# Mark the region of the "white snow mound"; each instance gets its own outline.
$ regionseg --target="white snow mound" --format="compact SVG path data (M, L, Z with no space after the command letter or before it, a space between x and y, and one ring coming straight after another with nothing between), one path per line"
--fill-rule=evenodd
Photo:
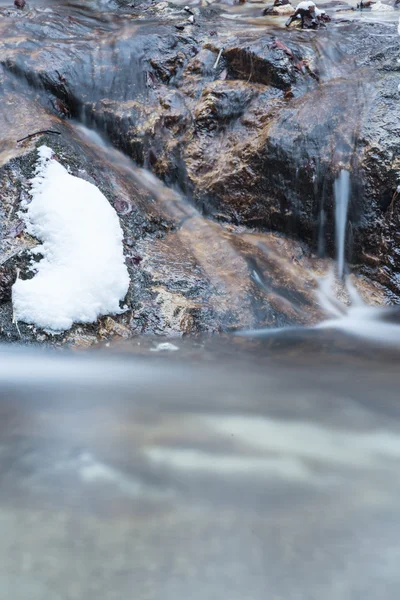
M316 8L316 6L314 2L305 0L301 2L297 5L296 10L302 9L303 10L309 10L315 8Z
M53 156L53 151L44 145L38 149L39 157L35 176L31 182L31 202L25 205L26 211L21 215L24 219L29 233L39 239L43 244L33 250L44 257L35 265L37 272L31 280L18 279L11 290L15 318L51 331L63 331L70 328L74 322L85 323L95 322L100 315L121 313L119 302L126 296L129 284L129 276L124 260L122 241L123 234L117 214L105 197L96 186L80 178L71 175Z
M377 3L372 4L371 9L373 11L394 11L394 9L392 6L385 4L380 1L376 2Z

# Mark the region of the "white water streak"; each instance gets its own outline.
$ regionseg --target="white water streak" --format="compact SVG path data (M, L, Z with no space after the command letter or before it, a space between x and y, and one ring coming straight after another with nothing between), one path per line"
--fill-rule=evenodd
M334 184L335 208L336 234L336 246L338 270L338 275L341 279L344 273L346 230L348 206L350 191L350 175L348 171L342 170L339 175Z

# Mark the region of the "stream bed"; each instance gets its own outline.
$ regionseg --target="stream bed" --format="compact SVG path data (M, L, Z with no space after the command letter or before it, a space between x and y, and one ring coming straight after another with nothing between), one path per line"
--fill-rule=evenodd
M285 26L286 17L262 14L271 3L195 3L34 0L20 10L5 0L0 1L0 428L0 600L172 599L394 600L400 585L399 561L400 357L400 140L398 11L391 7L359 11L355 2L323 2L319 5L331 18L324 28L309 30ZM34 232L26 222L42 147L67 181L77 177L109 203L119 218L128 291L116 313L85 318L59 331L17 318L14 290L15 280L35 278L35 261L52 260L40 244L40 219ZM94 213L92 221L77 206L68 225L97 257L105 242ZM64 305L62 280L48 292L53 306Z

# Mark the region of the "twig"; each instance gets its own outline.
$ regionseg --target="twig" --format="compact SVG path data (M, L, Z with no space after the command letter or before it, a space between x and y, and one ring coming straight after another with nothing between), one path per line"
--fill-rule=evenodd
M22 335L19 328L18 321L15 320L14 323L18 332L20 338L22 339Z
M21 339L22 339L22 337L18 324L18 322L15 316L14 310L13 308L12 323L15 324L16 328ZM20 272L20 270L18 267L16 270L16 280L18 280Z
M47 134L61 135L61 132L56 131L52 130L40 130L42 131L38 131L32 134L30 134L18 140L17 139L17 143L30 139L38 135Z
M213 69L215 69L217 68L222 55L224 49L222 47L219 52L218 56L213 66Z

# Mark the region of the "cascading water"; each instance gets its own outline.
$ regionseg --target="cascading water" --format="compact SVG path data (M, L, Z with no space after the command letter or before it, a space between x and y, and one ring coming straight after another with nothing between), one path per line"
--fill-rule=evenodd
M328 318L311 329L329 329L343 332L347 335L395 348L399 348L400 332L400 327L397 321L398 312L396 308L371 306L366 303L353 283L351 277L345 273L346 232L350 194L350 172L342 168L334 184L336 248L336 274L333 268L329 269L326 275L318 280L317 294L319 305ZM283 328L272 328L255 331L241 332L245 335L268 337L291 334L301 331L301 326Z
M335 290L336 285L334 273L330 271L326 277L319 281L318 292L319 304L331 318L319 324L317 328L333 328L345 331L348 334L367 339L383 344L394 346L398 346L400 337L400 329L398 324L389 317L396 317L396 308L392 312L387 308L368 306L363 300L354 286L349 276L345 276L345 257L347 218L350 194L350 172L342 168L334 184L335 210L336 244L337 276L343 283L343 294L348 297L348 305L338 299Z
M350 173L346 170L342 169L334 184L335 208L336 241L337 270L339 279L344 277L345 255L346 231L348 207L350 194Z

